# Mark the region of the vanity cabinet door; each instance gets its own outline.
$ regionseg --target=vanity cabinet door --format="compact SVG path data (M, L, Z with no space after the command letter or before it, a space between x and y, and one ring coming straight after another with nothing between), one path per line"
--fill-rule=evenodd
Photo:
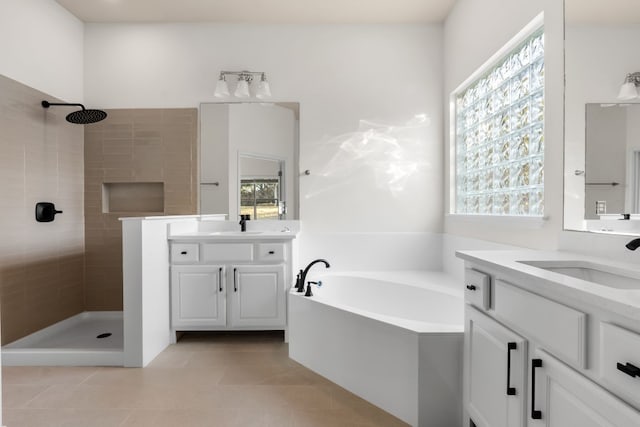
M601 387L542 350L537 350L531 362L531 382L532 386L529 419L529 426L562 427L574 426L587 427L623 427L640 426L640 413Z
M527 341L474 308L467 305L465 309L464 392L464 399L468 415L476 427L523 427L525 422L525 412Z
M176 330L183 328L187 330L197 330L212 326L226 326L225 269L223 265L208 265L206 266L172 266L171 297L171 314L172 328Z
M286 301L284 275L284 265L254 265L234 266L228 271L231 275L229 288L227 292L230 297L230 318L231 326L253 327L262 326L283 327L286 323Z

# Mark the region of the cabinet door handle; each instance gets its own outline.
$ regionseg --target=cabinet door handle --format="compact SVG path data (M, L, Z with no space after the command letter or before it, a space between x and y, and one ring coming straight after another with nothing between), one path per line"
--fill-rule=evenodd
M531 383L531 419L542 419L542 412L535 409L535 382L536 384L535 376L535 372L536 368L542 367L542 359L532 359L532 365L531 374L532 378Z
M478 288L474 285L466 285L466 288L469 290L474 291Z
M627 363L623 365L622 363L617 363L617 369L622 372L632 377L640 377L640 368L628 362Z
M268 254L272 255L275 254L275 251L271 250L273 251L269 251Z
M221 292L223 291L222 280L223 279L222 274L223 269L221 266L219 269L219 292Z
M511 367L511 351L517 349L517 342L508 342L507 347L507 389L506 394L510 396L516 395L516 388L510 385Z
M187 251L181 251L181 253L180 251L181 255L186 255L187 253Z
M234 280L234 292L236 292L238 291L237 276L237 268L234 268L233 272Z

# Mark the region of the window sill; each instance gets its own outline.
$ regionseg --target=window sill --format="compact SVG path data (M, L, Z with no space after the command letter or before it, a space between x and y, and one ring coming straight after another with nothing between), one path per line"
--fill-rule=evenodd
M455 222L461 222L492 225L517 228L528 228L533 229L538 228L542 228L548 219L548 216L526 216L504 215L467 214L445 214L445 219L451 220Z

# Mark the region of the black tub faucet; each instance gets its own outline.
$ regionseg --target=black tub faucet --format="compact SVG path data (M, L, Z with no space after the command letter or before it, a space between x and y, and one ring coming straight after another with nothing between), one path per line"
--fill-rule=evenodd
M246 232L246 221L249 221L250 219L250 215L248 214L241 214L240 217L241 218L239 224L241 227L241 232Z
M299 292L303 292L304 290L305 285L306 277L309 271L312 266L318 263L324 263L326 268L330 268L330 264L326 260L322 259L317 259L313 261L300 273L300 279L299 284L297 290Z
M629 242L625 245L627 249L634 251L639 247L640 247L640 238L637 238Z

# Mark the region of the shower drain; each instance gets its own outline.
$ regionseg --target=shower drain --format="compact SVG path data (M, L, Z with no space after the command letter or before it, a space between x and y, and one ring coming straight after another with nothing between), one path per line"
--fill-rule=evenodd
M97 338L98 339L106 338L112 335L112 333L104 333L97 335L96 339Z

